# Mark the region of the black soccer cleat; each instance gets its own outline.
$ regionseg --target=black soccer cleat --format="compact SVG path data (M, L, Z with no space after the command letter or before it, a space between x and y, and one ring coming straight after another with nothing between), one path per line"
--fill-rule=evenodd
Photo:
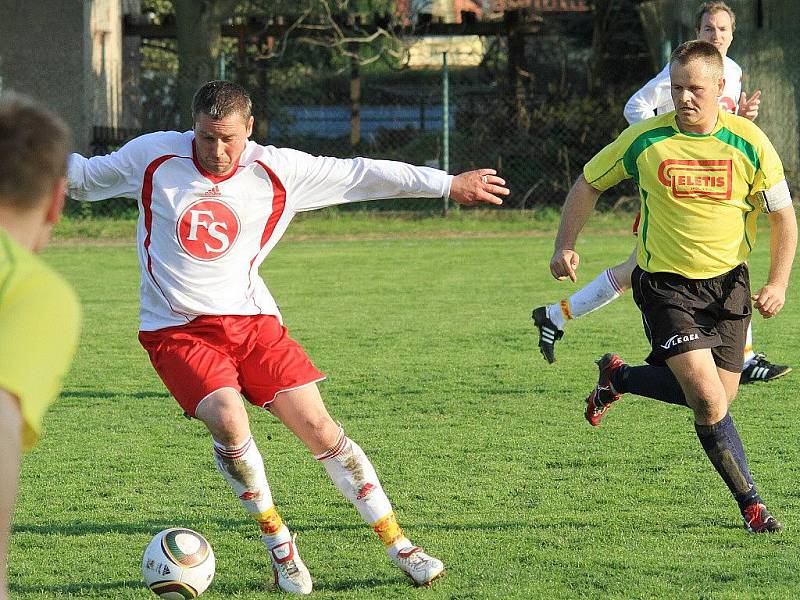
M548 317L546 307L542 306L533 310L532 315L533 321L539 332L539 338L538 345L543 356L551 364L556 361L555 354L555 342L561 339L564 334Z
M764 504L756 503L745 508L742 514L745 528L749 533L771 533L783 531L783 525L774 518L769 512Z
M770 363L765 357L764 353L757 353L754 358L742 371L740 379L741 384L772 381L785 375L792 371L792 367Z

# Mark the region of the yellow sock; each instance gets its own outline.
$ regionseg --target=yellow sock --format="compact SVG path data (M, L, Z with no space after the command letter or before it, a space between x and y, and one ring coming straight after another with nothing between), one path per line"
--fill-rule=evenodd
M268 535L275 535L280 530L283 525L283 522L274 505L266 511L253 515L263 534Z
M391 512L372 524L372 528L386 547L392 546L397 541L405 537L403 532L397 521L395 514Z

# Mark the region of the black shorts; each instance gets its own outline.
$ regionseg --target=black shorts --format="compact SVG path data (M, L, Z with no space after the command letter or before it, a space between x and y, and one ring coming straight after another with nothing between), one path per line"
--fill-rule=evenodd
M748 269L746 264L742 264L727 273L710 279L688 279L677 274L663 272L649 273L636 266L632 274L633 297L642 314L644 328L652 349L646 361L654 365L664 365L667 358L696 349L710 348L717 367L733 372L741 372L746 333L752 313Z

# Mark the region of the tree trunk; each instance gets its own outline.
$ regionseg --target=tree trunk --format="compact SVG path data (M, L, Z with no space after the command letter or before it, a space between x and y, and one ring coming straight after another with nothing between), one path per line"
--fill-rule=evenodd
M179 116L179 125L182 130L192 128L191 103L195 91L204 83L213 79L220 49L221 35L221 23L230 16L238 0L173 0L176 19L176 34L178 58L177 101Z

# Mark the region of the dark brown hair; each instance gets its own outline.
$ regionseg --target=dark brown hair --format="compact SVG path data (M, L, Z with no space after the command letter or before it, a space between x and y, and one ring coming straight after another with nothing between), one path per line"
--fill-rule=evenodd
M21 210L27 210L38 206L39 202L47 197L56 182L65 175L70 136L69 129L61 119L42 105L29 97L14 93L5 93L0 100L0 176L0 203Z
M247 91L241 85L227 81L217 80L208 82L199 88L194 95L192 103L192 117L196 120L197 116L202 113L209 115L213 120L222 119L236 113L241 114L246 121L252 114L252 101Z

